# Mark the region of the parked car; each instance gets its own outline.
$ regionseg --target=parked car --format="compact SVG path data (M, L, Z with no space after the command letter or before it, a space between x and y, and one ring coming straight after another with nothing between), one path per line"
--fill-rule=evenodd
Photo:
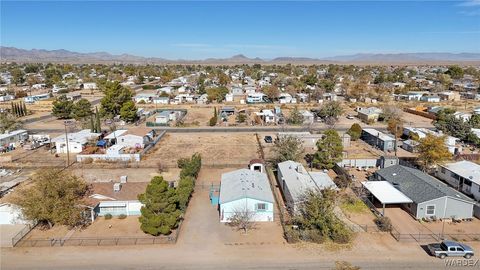
M268 143L272 143L273 142L273 138L270 136L265 136L264 139L265 142Z
M431 254L434 256L442 259L446 257L463 257L469 259L474 256L474 252L472 248L464 244L458 243L459 242L449 241L446 240L440 243L430 244L429 243L428 248Z
M351 115L347 115L346 118L352 120L354 119L354 116Z

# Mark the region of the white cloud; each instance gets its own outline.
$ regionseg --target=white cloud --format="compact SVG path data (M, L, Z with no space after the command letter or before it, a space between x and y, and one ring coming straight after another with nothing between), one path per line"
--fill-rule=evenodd
M458 5L460 6L469 7L476 6L480 6L480 0L470 0L463 2Z

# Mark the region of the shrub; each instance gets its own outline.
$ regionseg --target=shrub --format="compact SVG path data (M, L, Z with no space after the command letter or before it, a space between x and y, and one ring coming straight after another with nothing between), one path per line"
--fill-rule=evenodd
M127 216L128 215L122 214L118 216L118 219L125 219Z
M82 159L82 163L86 164L90 164L93 163L93 158L89 157L87 158Z
M104 215L105 220L109 220L112 219L112 214L108 213Z
M342 189L349 187L351 180L347 177L344 175L338 175L334 180L334 182L337 186L338 187Z
M209 122L209 126L214 126L216 125L218 120L217 117L218 116L212 116L214 117L210 118Z
M375 218L374 222L381 231L385 231L385 232L393 230L392 229L392 225L391 221L389 217L381 216L376 218Z

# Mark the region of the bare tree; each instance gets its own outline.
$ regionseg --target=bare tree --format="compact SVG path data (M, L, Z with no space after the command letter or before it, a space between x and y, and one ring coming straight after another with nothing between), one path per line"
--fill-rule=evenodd
M234 209L234 214L229 220L229 225L238 229L239 230L243 230L245 234L247 234L249 230L254 229L255 227L254 218L256 213L247 209Z

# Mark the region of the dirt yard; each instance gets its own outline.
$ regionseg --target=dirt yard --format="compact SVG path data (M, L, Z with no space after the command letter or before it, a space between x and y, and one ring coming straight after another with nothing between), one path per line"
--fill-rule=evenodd
M211 184L219 184L222 173L229 172L237 168L228 168L226 169L202 169L198 177L196 189L190 202L187 211L180 235L179 244L186 244L197 245L202 248L213 247L220 245L234 246L239 245L268 245L284 243L281 225L278 221L257 223L255 227L246 234L219 221L219 214L216 206L210 204L208 186Z
M159 175L163 176L165 180L170 181L177 180L179 175L180 169L176 168L169 168L165 171L160 174L156 168L110 168L106 169L100 168L82 168L81 164L72 170L76 175L82 177L88 182L107 182L112 180L116 182L120 181L120 177L126 175L128 182L148 182L155 176Z
M189 157L195 153L200 153L202 157L202 165L219 166L227 164L234 165L242 165L247 166L250 160L254 159L259 157L256 139L254 133L203 133L199 134L191 133L167 133L155 147L153 151L147 155L142 163L153 166L159 162L169 166L175 166L178 159L181 158Z

